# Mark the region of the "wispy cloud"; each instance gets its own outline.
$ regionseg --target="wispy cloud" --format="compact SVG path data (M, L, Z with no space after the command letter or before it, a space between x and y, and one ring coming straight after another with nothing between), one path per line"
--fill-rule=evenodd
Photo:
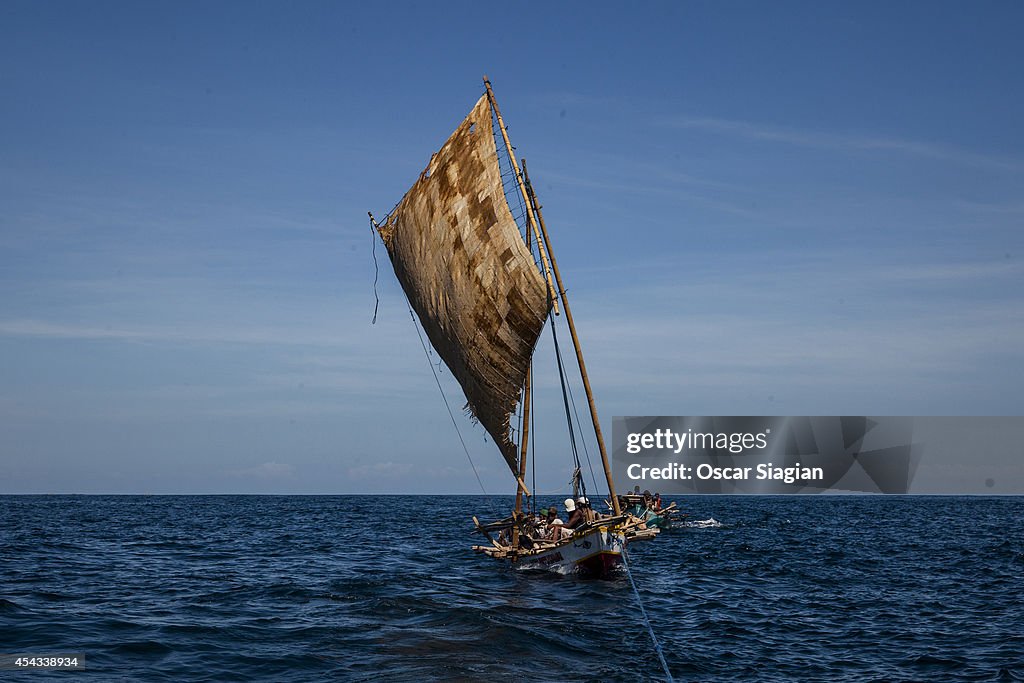
M900 267L892 265L877 269L878 277L895 281L914 281L940 283L952 283L970 280L1001 280L1024 276L1024 264L1017 261L1006 260L1001 262L991 261L981 262L929 264L918 264Z
M677 202L693 202L715 210L750 218L755 217L757 213L732 201L714 195L713 190L729 189L728 184L702 179L686 174L672 172L665 169L650 168L648 172L630 174L628 178L604 177L586 177L577 173L545 172L545 180L615 195L640 195L665 197ZM644 177L645 182L637 183L631 178ZM681 188L692 187L697 189L686 191Z
M159 342L176 344L191 343L207 344L212 343L278 345L337 346L345 340L353 340L353 334L340 326L333 330L310 327L297 329L288 327L226 326L203 323L181 326L145 324L96 324L52 321L33 319L9 319L0 321L0 336L93 340L117 340L131 342Z
M295 475L296 469L293 465L275 462L264 462L264 463L248 468L239 469L231 471L232 475L241 477L258 479L263 480L276 480L290 478Z
M389 461L355 466L348 469L347 472L348 477L356 479L403 476L413 472L414 466L409 463L405 463Z
M581 293L574 302L594 384L608 400L603 409L668 413L689 410L737 412L779 409L795 414L841 413L852 409L917 413L936 405L938 410L1021 410L1016 382L1024 362L1024 299L1020 296L1024 266L1012 260L923 261L908 254L873 264L876 253L832 253L830 258L773 261L772 254L762 254L763 262L738 260L722 272L720 263L612 289ZM763 401L772 394L789 400L770 409Z
M743 290L746 300L767 292L776 293L782 291L805 292L803 282L822 280L828 283L830 290L845 287L885 286L907 281L940 286L963 284L973 280L1012 287L1013 279L1024 278L1024 260L1009 258L949 261L921 261L922 254L893 250L883 256L876 251L851 249L830 251L809 248L798 252L786 250L760 250L755 253L737 253L729 257L735 269L723 283L721 263L717 260L687 259L685 277L673 277L670 283L651 281L649 295L656 297L666 293L682 296L698 295L712 285L722 294ZM675 272L687 255L676 252L664 252L638 259L584 266L576 269L576 273L644 273Z
M1016 159L981 153L948 144L898 138L805 130L745 121L706 117L692 117L682 116L660 120L661 125L674 128L695 129L714 133L812 148L857 152L892 152L976 166L1013 171L1024 171L1024 161Z
M1020 215L1024 215L1024 202L1017 201L1001 202L989 202L967 201L959 200L954 203L959 207L971 211L982 213L1015 216Z

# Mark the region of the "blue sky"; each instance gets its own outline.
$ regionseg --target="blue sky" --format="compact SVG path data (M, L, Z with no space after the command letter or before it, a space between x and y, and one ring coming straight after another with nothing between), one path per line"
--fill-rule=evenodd
M475 3L301 3L5 3L0 11L0 289L0 492L227 493L480 492L440 398L380 243L379 322L371 327L374 269L366 210L383 214L397 201L482 91L481 75L490 76L520 156L527 156L571 293L605 429L614 415L1022 414L1024 406L1024 51L1018 38L1024 10L1018 3L644 3L562 3L491 11ZM564 436L553 378L540 378L539 400L551 399L549 426L538 425L539 445L558 461L540 471L538 489L555 491L566 480ZM480 428L459 422L488 493L513 492L502 462ZM446 372L446 392L455 407L463 402Z

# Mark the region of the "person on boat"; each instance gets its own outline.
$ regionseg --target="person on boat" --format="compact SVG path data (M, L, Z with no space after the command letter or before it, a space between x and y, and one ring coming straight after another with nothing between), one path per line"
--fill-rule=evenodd
M565 526L561 519L557 518L552 523L549 531L548 540L559 541L572 535L572 531Z
M568 529L575 529L588 521L582 503L585 499L582 495L575 503L571 498L565 501L566 510L571 513L565 525Z
M521 528L522 532L520 539L538 538L544 535L542 531L546 509L539 510L525 516ZM521 539L521 544L527 547L527 543L524 543Z
M593 522L595 518L595 514L591 507L588 499L584 496L580 496L576 501L576 509L565 526L575 529L586 523Z
M552 506L549 508L542 508L539 512L540 519L538 525L538 535L543 538L547 538L550 534L553 521L558 518L558 511L556 507Z
M660 511L662 508L661 498L660 493L655 493L653 500L653 510Z
M582 513L575 501L571 498L565 499L563 504L569 516L565 526L570 529L574 529L580 525L585 521Z
M546 516L544 520L545 523L550 526L558 516L558 511L555 506L551 506L546 512Z

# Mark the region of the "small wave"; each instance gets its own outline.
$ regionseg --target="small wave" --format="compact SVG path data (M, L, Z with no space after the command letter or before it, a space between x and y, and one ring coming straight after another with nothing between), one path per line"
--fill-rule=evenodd
M15 602L1 598L0 599L0 613L8 613L25 611L25 608Z
M910 658L909 663L916 666L927 667L934 667L948 669L954 669L962 667L965 663L963 659L958 657L945 657L926 653Z
M172 652L172 648L164 643L152 640L144 640L142 641L131 641L121 643L111 649L111 652L118 654L165 655Z
M1018 672L1015 670L1007 668L1000 668L998 672L996 680L1003 681L1024 681L1024 672Z

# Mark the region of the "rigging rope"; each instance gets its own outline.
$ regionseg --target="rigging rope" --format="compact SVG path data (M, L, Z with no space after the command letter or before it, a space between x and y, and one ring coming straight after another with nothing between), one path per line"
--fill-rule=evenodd
M437 370L430 358L429 352L425 343L411 305L407 298L407 303L409 307L409 313L426 356L427 361L431 368L436 383L441 394L459 439L479 485L483 493L487 493L476 469L464 440L459 429L452 410L443 389L438 377Z
M497 117L497 113L492 107L492 133L499 166L499 172L502 182L502 187L506 202L513 219L531 250L529 223L527 216L527 208L518 185L521 174L517 174L509 152L505 147ZM535 264L540 267L539 254L534 256ZM506 134L509 127L505 126Z
M566 487L571 488L576 480L574 476L566 483L555 488L544 490L536 490L536 486L535 482L533 491L534 497L544 495L544 496L549 495L562 494L566 489Z
M578 454L566 386L565 375L560 350L558 343L555 323L552 316L550 319L562 392L564 407L566 415L574 464L576 472L580 471L581 465ZM581 490L581 495L586 496L585 481L580 476Z
M627 552L625 546L623 546L622 553L623 563L625 567L627 575L637 601L640 611L653 643L655 651L659 659L667 680L670 683L675 683L672 676L660 644L654 632L632 575L627 557Z
M583 445L585 455L591 475L595 490L599 489L598 483L592 464L586 439L581 431L580 439ZM579 417L571 388L571 384L567 385L569 398L572 405L573 412L575 416L577 424L583 424Z
M375 248L377 237L374 227L374 222L371 214L370 223L370 227L372 244L371 249L375 270L375 274L373 287L375 298L375 305L374 312L371 324L375 324L377 317L379 302L379 297L377 291L377 286L379 273L378 264L375 253Z

